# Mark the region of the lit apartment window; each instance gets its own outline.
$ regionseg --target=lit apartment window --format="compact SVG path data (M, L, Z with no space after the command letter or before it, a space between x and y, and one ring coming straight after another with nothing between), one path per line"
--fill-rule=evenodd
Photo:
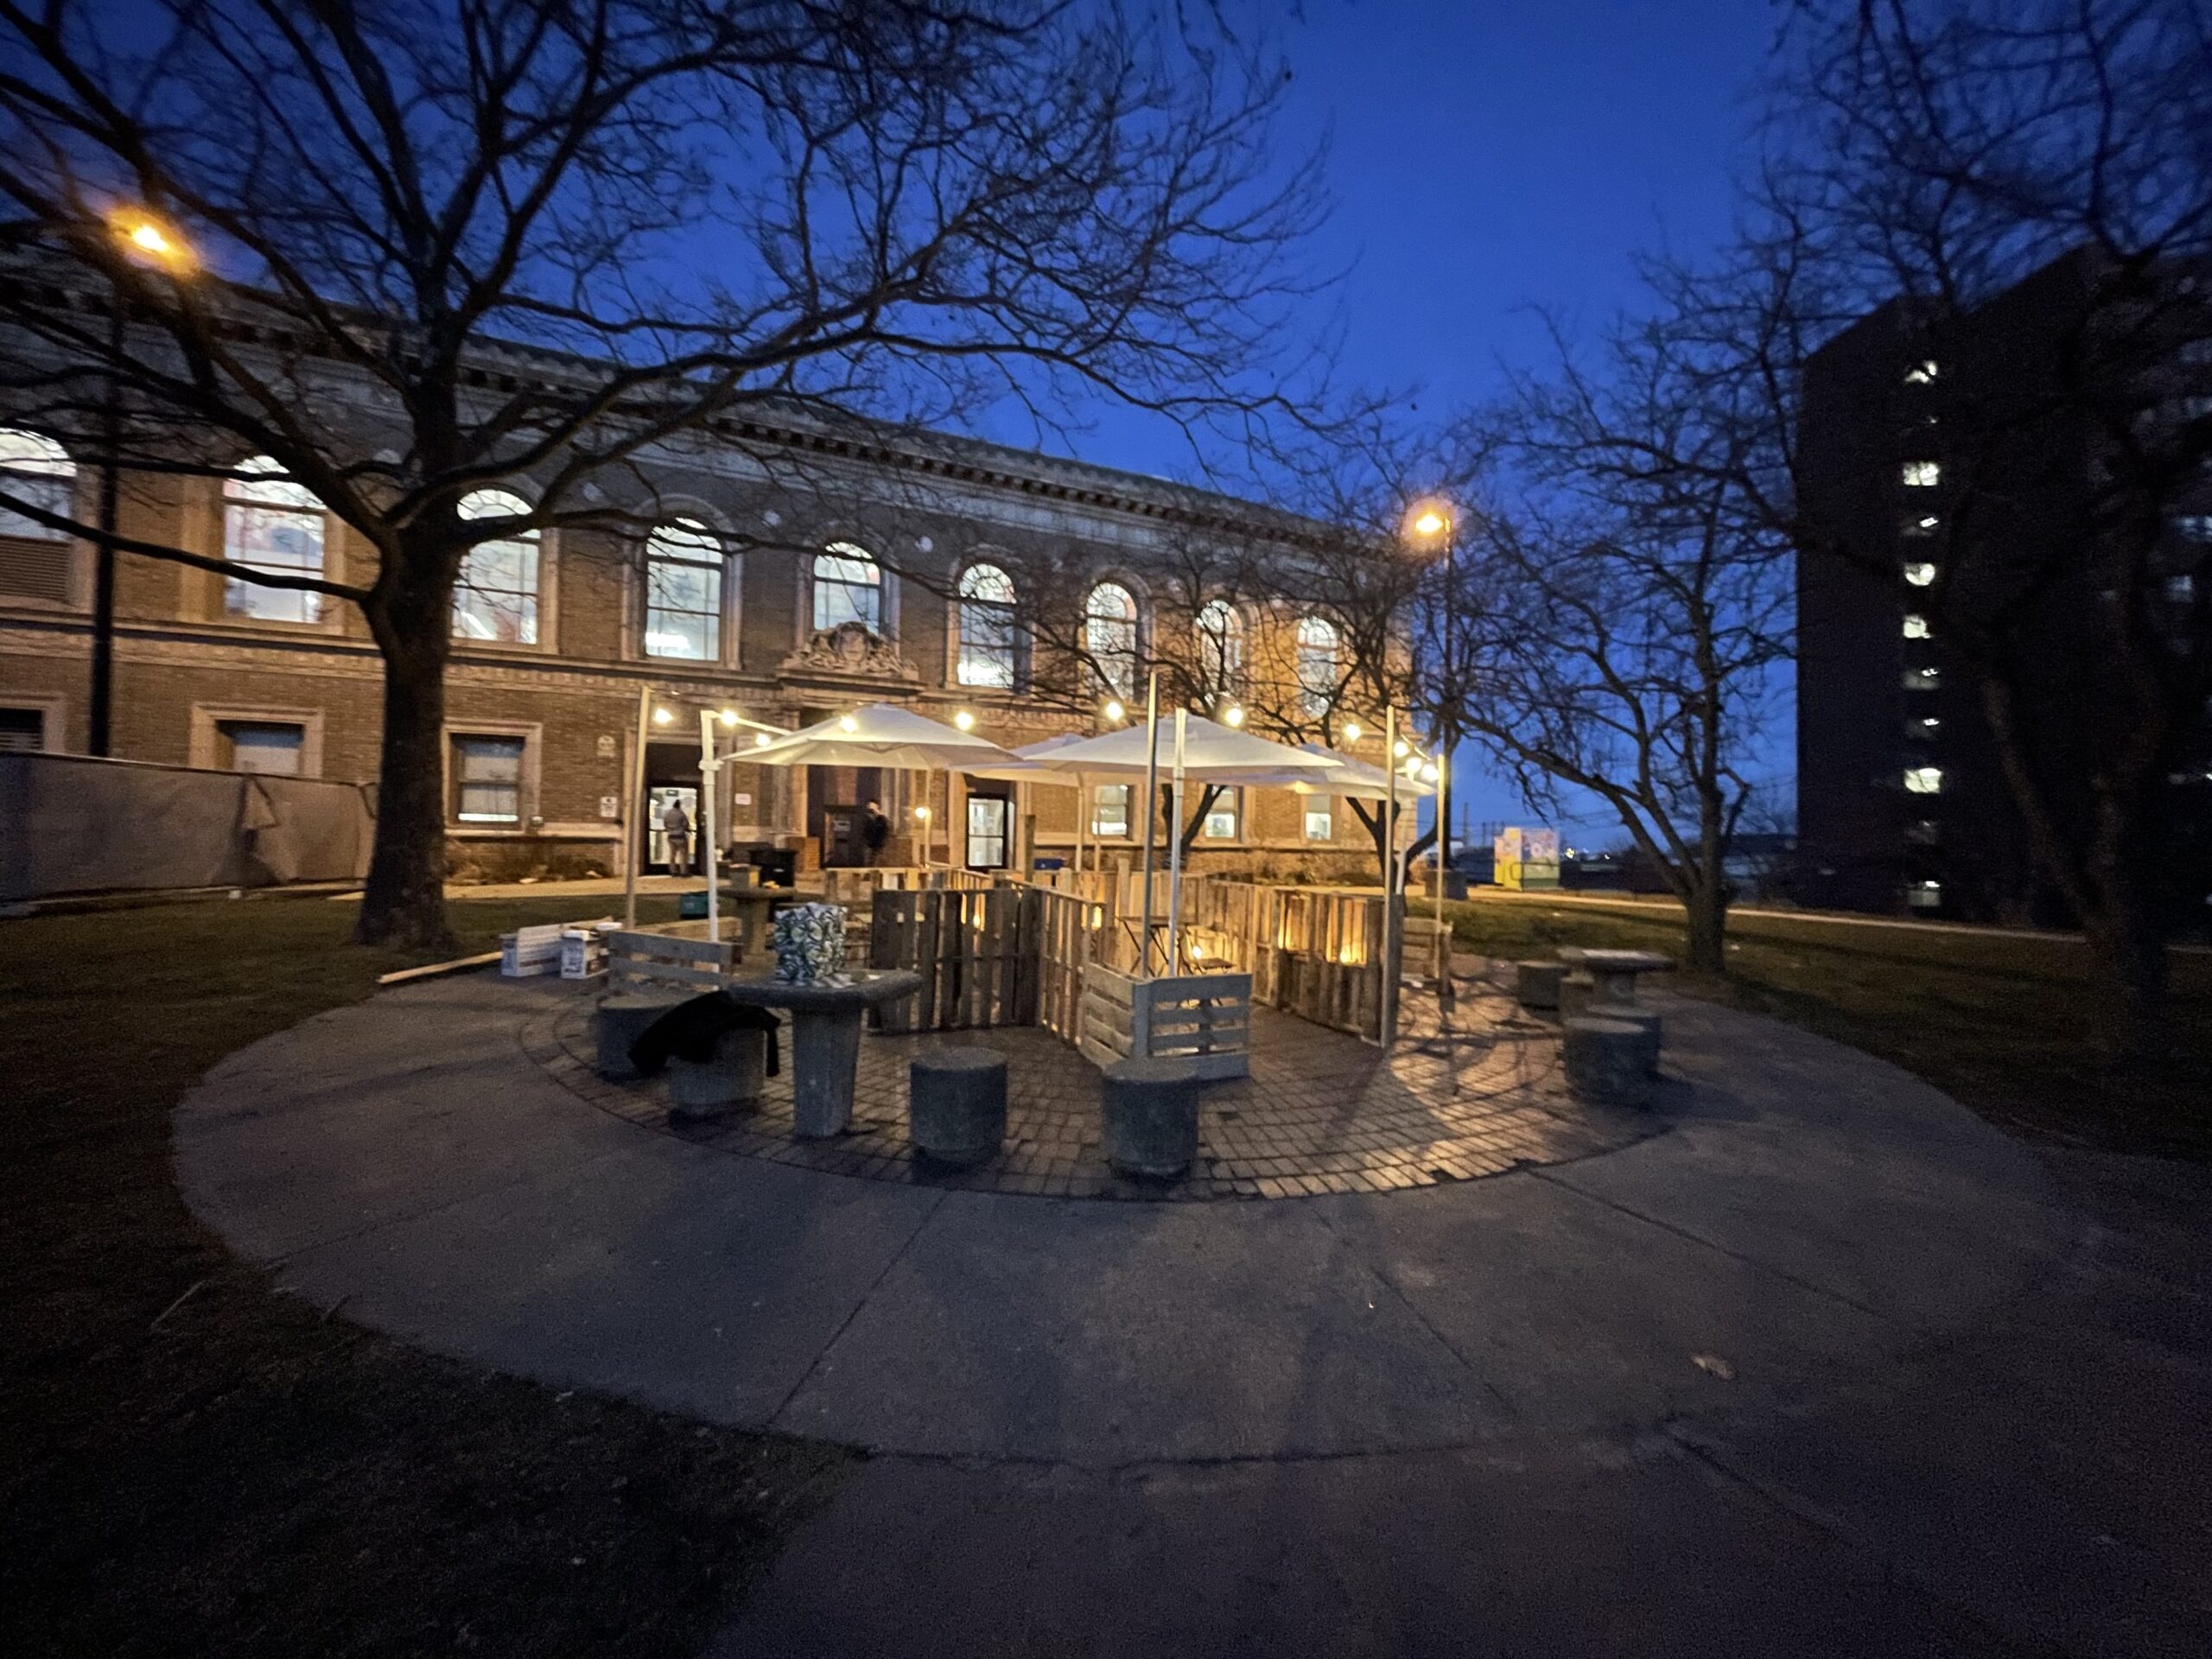
M1325 798L1307 798L1303 812L1303 837L1309 842L1325 842L1333 839L1332 799Z
M1940 527L1941 520L1938 514L1922 512L1912 512L1905 515L1901 524L1901 533L1909 538L1922 539L1934 537Z
M1092 813L1090 834L1099 836L1127 837L1130 833L1129 817L1132 785L1096 785L1092 791Z
M1940 686L1940 671L1931 665L1905 669L1902 677L1903 688L1910 691L1935 691Z
M1209 840L1236 840L1238 836L1241 815L1241 790L1229 787L1222 791L1206 814L1201 830L1202 838Z
M1942 768L1932 766L1914 766L1904 769L1904 780L1906 791L1917 794L1935 794L1941 792L1942 774Z
M65 533L0 506L0 595L67 601L69 588L69 538ZM57 517L73 518L75 465L58 443L38 434L19 429L0 429L0 485L11 495Z
M2212 542L2212 514L2187 514L2177 517L2173 522L2175 531L2185 539L2201 543Z
M1941 483L1941 464L1932 461L1912 461L1902 463L1900 468L1900 482L1907 487L1922 488L1935 487Z
M1908 906L1917 909L1939 909L1942 902L1942 882L1933 880L1924 880L1907 884L1906 894Z
M883 632L881 570L874 559L865 550L850 543L836 543L814 559L811 572L813 627L817 632L833 629L847 622L858 622L873 633Z
M452 737L452 810L455 821L465 823L518 826L521 820L521 791L524 739L518 736L456 734Z
M1930 587L1936 580L1936 568L1933 563L1923 562L1908 562L1903 567L1904 579L1908 585L1922 588Z
M1924 740L1931 740L1939 734L1941 724L1940 717L1934 716L1923 716L1911 721L1909 724L1915 734Z
M1938 845L1941 837L1939 822L1932 819L1922 819L1907 825L1904 836L1908 843L1923 846Z
M1008 574L995 565L984 563L969 566L960 576L957 611L958 645L955 677L960 685L1011 690L1016 679L1015 588Z
M1939 376L1939 365L1935 359L1923 359L1910 365L1904 372L1904 382L1909 385L1923 385L1934 383Z
M1929 623L1925 616L1918 613L1906 613L1902 619L1902 637L1907 639L1926 639L1931 637Z
M710 662L719 659L724 559L721 544L698 520L678 518L652 529L646 544L646 610L643 643L647 656Z
M314 493L287 478L273 459L255 455L240 461L225 487L225 556L228 562L251 569L298 577L320 577L323 573L327 512ZM226 585L226 608L230 614L265 621L313 623L320 618L320 596L312 592L279 588L232 578Z
M2196 582L2193 575L2184 573L2169 576L2164 583L2164 596L2169 601L2178 604L2185 604L2193 601L2196 592Z
M454 633L458 639L507 644L535 645L538 638L538 531L528 528L474 546L465 554L454 598ZM470 493L458 504L458 516L467 521L524 517L531 510L522 499L505 491L487 490Z

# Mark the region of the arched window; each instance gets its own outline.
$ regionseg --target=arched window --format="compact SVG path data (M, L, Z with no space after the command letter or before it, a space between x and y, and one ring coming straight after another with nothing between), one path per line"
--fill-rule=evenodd
M68 535L0 505L0 594L65 602L69 595ZM61 517L73 517L75 466L64 449L51 439L29 430L0 429L0 489L31 505Z
M874 633L882 633L882 589L880 569L871 555L855 544L836 543L813 559L811 573L813 628L818 632L836 627L849 621L858 621Z
M1103 582L1092 588L1087 599L1084 614L1084 648L1110 690L1123 697L1134 695L1139 663L1139 613L1136 601L1128 588L1116 582Z
M276 462L266 456L252 456L238 462L225 488L225 556L228 562L249 569L295 576L320 577L323 573L327 518L323 505L311 492L287 477ZM270 621L312 624L320 619L320 596L313 592L272 588L233 578L226 585L226 608L229 614Z
M1224 600L1216 599L1201 608L1195 623L1201 673L1207 690L1216 696L1238 690L1243 684L1244 664L1244 622L1239 609Z
M1299 622L1296 635L1296 666L1300 706L1309 717L1325 716L1338 690L1340 671L1338 632L1333 625L1322 618L1308 616Z
M653 528L646 545L646 611L643 644L648 656L715 662L720 659L724 559L721 544L702 523L680 518Z
M528 527L472 547L464 556L454 597L454 633L457 639L535 645L538 637L538 531ZM517 495L500 490L482 490L464 497L458 505L458 516L467 521L527 516L532 509Z
M1013 581L1003 569L988 563L971 565L962 575L958 585L956 681L960 685L1012 690L1016 682L1017 640L1014 607L1016 594Z

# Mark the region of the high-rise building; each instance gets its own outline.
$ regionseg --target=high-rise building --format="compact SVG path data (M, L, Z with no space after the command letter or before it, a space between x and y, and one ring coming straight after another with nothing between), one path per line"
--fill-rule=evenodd
M2212 356L2187 279L2158 308L2114 305L2096 259L2074 253L1967 310L1897 301L1858 321L1812 356L1806 376L1799 449L1801 511L1816 541L1798 557L1800 896L1819 906L1956 918L2064 925L2067 906L2037 860L1993 716L2008 718L2023 740L2010 748L2068 844L2087 845L2099 806L2092 779L2131 737L2118 675L2148 676L2168 706L2183 709L2158 760L2158 832L2125 849L2179 931L2202 931L2212 884L2212 753L2204 697L2208 582L2212 580L2212 480L2198 464L2136 488L2165 457L2190 453L2181 430L2212 410ZM2008 666L2011 707L1993 709L1980 666L1994 654ZM2146 536L2120 516L2146 503L2160 515Z

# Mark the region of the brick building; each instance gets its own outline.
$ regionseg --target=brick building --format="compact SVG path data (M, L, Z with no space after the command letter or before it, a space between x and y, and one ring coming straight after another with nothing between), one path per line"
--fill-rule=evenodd
M642 689L652 695L645 779L653 791L696 791L699 709L792 728L871 700L899 701L941 720L969 710L981 734L1008 747L1100 724L1107 688L1042 693L1037 646L1015 622L1015 571L1061 571L1090 653L1116 672L1134 708L1139 659L1188 635L1196 620L1169 598L1162 565L1192 537L1244 537L1294 559L1295 521L1250 505L1145 478L963 440L842 435L747 426L718 441L664 449L650 461L652 526L636 534L554 532L474 550L456 601L447 733L448 845L456 872L495 875L620 869L622 806ZM368 782L377 775L380 719L380 660L354 607L127 553L118 559L112 752L118 758ZM86 744L92 550L0 512L0 746L79 750ZM124 535L214 556L357 580L373 552L286 480L123 474L118 529ZM730 843L791 846L803 861L857 861L857 808L874 798L911 830L919 778L842 768L775 769L726 767L721 817ZM1229 792L1210 814L1194 866L1372 877L1372 842L1343 802L1257 791ZM1027 829L1038 854L1065 854L1076 839L1075 791L957 779L949 815L942 775L934 779L936 856L987 867L1015 858ZM1264 601L1211 608L1209 626L1228 632L1231 681L1255 690L1325 674L1338 635L1325 620ZM97 477L42 435L0 423L0 461L10 483L89 522ZM1136 811L1122 789L1090 791L1090 836L1106 849L1129 845ZM762 454L804 451L807 485L763 472Z
M2094 625L2099 608L2115 603L2113 563L2099 548L2098 486L2112 464L2094 404L2068 385L2096 335L2094 262L2079 254L2062 258L1971 310L1949 315L1899 301L1864 317L1812 355L1804 385L1799 486L1806 520L1847 556L1801 555L1798 571L1799 897L1825 907L1988 921L2064 925L2067 913L2037 869L1984 709L1976 672L1946 632L1998 619L2019 681L2023 729L2035 734L2025 760L2069 834L2082 837L2093 807L2088 781L2111 723L2099 717L2104 662ZM2166 519L2145 599L2177 672L2209 649L2202 584L2212 578L2212 478L2199 476ZM2169 769L2171 834L2148 857L2181 930L2203 928L2212 870L2212 725L2200 720ZM2181 339L2154 370L2117 373L2107 389L2144 433L2200 411L2212 379L2206 345Z

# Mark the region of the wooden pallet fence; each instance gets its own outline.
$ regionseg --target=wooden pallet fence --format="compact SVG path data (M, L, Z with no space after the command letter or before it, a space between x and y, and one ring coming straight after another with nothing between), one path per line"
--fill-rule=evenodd
M1071 1045L1081 1046L1084 975L1107 916L1104 905L1073 893L1037 889L1033 894L1039 918L1037 1022Z
M1173 1058L1188 1061L1199 1077L1213 1080L1249 1075L1251 980L1246 974L1214 974L1137 978L1093 962L1084 971L1080 1051L1102 1068L1117 1059L1135 1057Z
M887 1032L975 1028L1036 1024L1040 972L1038 932L1041 924L1039 896L1017 886L878 892L870 924L868 963L874 968L909 969L920 975L924 984L915 996L881 1009L880 1028Z
M683 938L656 931L614 930L605 934L608 992L690 990L701 994L717 989L730 977L735 947L728 942L711 943L702 938Z

